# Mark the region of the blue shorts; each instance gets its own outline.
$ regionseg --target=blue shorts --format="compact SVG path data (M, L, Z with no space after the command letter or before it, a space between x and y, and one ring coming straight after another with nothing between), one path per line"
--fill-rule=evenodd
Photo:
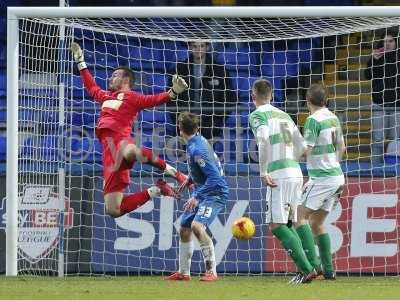
M212 196L208 196L202 200L200 200L198 206L192 211L185 211L181 218L181 226L183 227L190 228L193 221L200 223L208 227L214 220L217 216L224 208L226 204L227 199L227 195L220 195L218 196L214 195Z

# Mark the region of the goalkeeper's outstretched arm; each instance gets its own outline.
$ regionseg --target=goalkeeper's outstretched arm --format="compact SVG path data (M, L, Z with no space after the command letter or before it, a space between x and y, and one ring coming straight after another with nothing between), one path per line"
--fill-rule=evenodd
M72 42L71 47L71 51L73 55L75 61L80 72L84 85L88 92L96 101L101 102L105 101L105 97L109 93L106 91L101 89L96 83L94 79L88 70L84 58L83 52L78 43ZM142 109L153 107L161 104L167 102L163 99L165 99L165 93L154 95L138 95L137 104ZM179 94L180 94L188 88L187 84L183 78L177 75L174 75L172 81L172 85L168 92L168 97L166 100L169 101L169 99L176 99Z
M189 87L183 78L177 75L173 76L172 84L171 88L167 91L168 97L165 101L165 93L158 94L152 95L139 95L137 101L136 101L142 110L143 109L154 107L170 101L172 99L176 99L178 95L184 91Z
M85 62L83 52L78 43L72 42L70 49L73 55L73 57L76 63L82 79L84 85L89 94L95 101L102 102L104 101L104 97L107 93L107 91L103 90L98 86L93 77L89 71Z

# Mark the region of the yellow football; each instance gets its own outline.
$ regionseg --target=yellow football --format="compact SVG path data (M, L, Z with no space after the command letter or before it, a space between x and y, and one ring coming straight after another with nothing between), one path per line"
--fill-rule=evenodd
M252 238L255 233L255 225L253 221L250 218L246 217L241 217L234 222L232 226L232 233L235 238L241 240L248 240Z

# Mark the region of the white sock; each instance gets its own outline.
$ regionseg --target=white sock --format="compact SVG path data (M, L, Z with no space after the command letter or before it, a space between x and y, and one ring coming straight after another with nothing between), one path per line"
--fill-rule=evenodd
M175 175L177 171L175 168L168 164L166 164L166 169L164 170L165 174L169 175L170 176L175 177Z
M212 270L212 271L216 276L217 274L216 269L216 265L215 252L213 243L211 239L208 239L208 240L204 242L200 242L200 245L207 271Z
M147 189L148 194L149 192L150 198L152 198L159 197L161 194L160 190L157 186L153 186Z
M191 261L193 253L194 248L193 243L193 241L188 242L184 242L180 241L179 248L179 272L182 274L191 276L190 275L190 271Z

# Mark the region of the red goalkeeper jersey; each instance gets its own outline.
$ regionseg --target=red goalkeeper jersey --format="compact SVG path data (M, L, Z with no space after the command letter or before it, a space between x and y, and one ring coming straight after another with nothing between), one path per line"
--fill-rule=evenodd
M170 100L169 94L166 92L154 95L145 95L132 91L126 91L122 92L118 91L110 91L102 90L96 83L88 69L83 69L80 72L83 83L90 96L102 105L100 117L97 126L96 131L103 129L110 129L118 132L126 136L130 136L132 130L133 122L136 120L138 112L144 109L154 107L165 103Z

